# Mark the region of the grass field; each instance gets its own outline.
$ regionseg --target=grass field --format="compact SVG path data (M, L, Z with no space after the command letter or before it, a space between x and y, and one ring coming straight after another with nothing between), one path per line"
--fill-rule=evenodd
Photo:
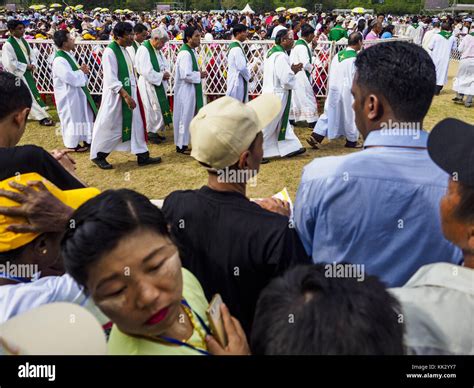
M207 174L192 157L175 153L172 131L167 131L167 141L160 145L149 145L151 156L160 156L164 159L161 164L153 166L138 167L134 155L116 152L111 154L108 159L114 166L113 170L101 170L90 162L88 153L77 153L72 155L77 163L77 172L80 178L90 186L94 186L103 190L113 188L128 188L136 190L154 199L163 198L173 190L199 188L207 182ZM289 159L272 160L270 164L262 165L256 186L249 187L248 195L252 197L262 197L269 196L287 187L292 198L295 196L303 167L315 158L332 155L340 155L356 151L345 149L343 139L324 143L324 148L320 150L308 149L306 153L301 156ZM425 129L431 130L434 125L442 119L448 117L455 117L474 124L474 108L467 109L462 105L456 105L451 100L455 93L451 90L453 78L457 71L457 63L451 63L449 77L449 83L440 96L435 97L425 122ZM57 134L55 127L43 127L34 122L30 122L20 144L35 144L43 147L48 150L56 148L64 148L61 135ZM295 131L304 145L307 146L305 139L311 132L308 128L296 127ZM54 120L58 122L57 113L52 111Z

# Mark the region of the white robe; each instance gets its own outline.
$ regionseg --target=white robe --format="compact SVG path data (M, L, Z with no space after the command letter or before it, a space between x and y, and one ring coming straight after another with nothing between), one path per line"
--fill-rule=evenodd
M448 72L451 52L456 46L456 39L453 34L448 40L439 34L435 34L432 38L428 48L430 51L431 56L436 68L436 85L441 86L446 84L448 80Z
M135 66L140 76L138 82L138 86L141 98L144 106L147 130L149 132L156 133L160 130L164 131L165 127L165 124L155 89L155 85L159 87L162 83L166 93L168 89L168 82L162 79L165 71L171 71L168 63L160 51L161 50L154 50L160 68L160 72L157 72L153 69L148 48L144 46L140 46L135 57Z
M17 58L13 47L7 40L2 47L2 61L4 70L9 72L22 79L22 80L29 89L28 83L24 77L27 68L27 64L21 63ZM35 99L30 89L30 93L32 97L32 106L28 118L39 121L46 118L50 118L50 116L45 109L40 106ZM30 55L28 56L26 48L21 40L15 38L23 52L28 63L37 66L36 58L34 54L34 50L30 48Z
M296 79L295 75L291 69L289 56L285 53L277 52L264 60L264 76L262 93L270 93L275 95L280 98L282 102L281 111L277 116L267 127L263 129L263 143L264 157L285 156L302 148L302 144L294 133L293 128L288 120L286 128L286 133L285 140L278 141L278 138L281 126L280 123L282 119L288 98L290 90L294 90L296 85Z
M132 95L131 96L138 105L133 110L131 134L131 140L122 143L122 98L119 93L123 85L118 78L118 66L115 54L108 46L104 51L102 59L103 73L103 92L101 105L93 128L91 151L90 157L92 159L96 158L98 152L109 153L113 151L125 151L137 154L147 152L148 150L145 140L144 127L138 104L137 91L137 83L133 68L132 61L125 48L121 47L123 53L128 65Z
M174 129L174 141L176 146L181 147L189 145L190 140L189 125L195 114L195 106L196 102L195 89L195 84L201 83L201 75L199 71L193 71L191 54L187 51L180 51L177 56L176 67L174 93L173 127ZM193 49L196 59L197 61L197 55Z
M356 58L347 58L340 63L337 54L333 59L330 67L328 96L325 102L324 111L315 126L313 132L320 135L333 139L344 136L349 141L353 142L358 140L359 134L355 122L355 114L352 107L353 99L351 92L352 83L355 71L355 67L354 63Z
M58 113L60 121L64 145L68 148L75 148L80 142L85 141L90 144L92 137L92 131L94 119L94 115L86 96L82 88L87 85L88 78L81 70L73 71L69 63L65 58L57 57L53 60L52 69L54 94ZM74 57L71 53L66 52L73 60L77 63Z
M136 58L135 60L136 54L137 52L132 44L131 46L126 47L126 51L127 51L133 63L135 67L136 65ZM139 46L140 48L140 45Z
M440 29L438 28L434 28L432 29L427 31L424 36L423 39L422 46L425 50L429 52L429 48L428 48L434 35L440 32Z
M247 85L247 93L244 97L244 79L248 84L251 77L249 69L247 66L247 61L243 49L235 48L229 51L228 56L227 88L226 95L234 98L242 102L248 102L248 93L249 85Z
M307 76L306 72L312 73L313 66L310 62L310 60L306 46L302 45L295 45L290 54L290 60L291 64L303 63L303 70L296 74L296 88L292 94L290 113L290 119L297 121L305 121L308 123L315 123L318 119L317 103L312 86Z
M466 95L474 95L474 57L470 56L466 58L461 57L458 73L454 80L453 85L453 89L458 93ZM466 52L470 53L474 52L474 36L466 35L462 40L458 48L461 53Z

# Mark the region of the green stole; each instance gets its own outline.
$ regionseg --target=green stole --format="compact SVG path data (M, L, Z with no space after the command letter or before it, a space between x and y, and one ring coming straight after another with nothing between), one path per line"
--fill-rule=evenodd
M56 53L55 57L59 57L63 58L68 62L71 67L73 71L75 71L79 70L79 69L76 62L71 58L72 57L62 50L58 50ZM81 87L93 112L96 117L98 111L96 105L87 87L87 85Z
M195 107L195 115L203 106L203 96L202 85L201 81L198 83L194 84L195 88L195 98L196 102ZM192 63L192 69L194 72L198 72L199 70L197 61L193 51L187 43L184 43L179 51L179 52L183 51L187 51L191 55Z
M243 50L242 46L236 41L234 41L230 43L228 50L230 52L231 49L236 48L240 48L244 54L244 56L247 64L247 59ZM243 79L244 85L244 94L243 101L245 104L248 91L248 84L247 80Z
M418 28L419 24L417 23L412 23L412 25L416 30Z
M438 34L442 36L446 39L449 39L452 35L452 33L442 30L444 31L440 31Z
M132 90L130 81L130 77L126 60L121 48L118 43L114 41L107 46L113 51L116 57L118 66L118 77L123 87L130 96L132 96ZM128 106L124 99L122 97L122 142L125 142L131 140L131 132L132 126L133 112Z
M299 39L295 42L295 46L298 45L302 45L306 46L309 58L309 63L312 64L312 58L311 51L307 43L304 39ZM309 80L311 80L311 76L309 72L305 70L305 72Z
M278 141L285 140L286 136L286 132L291 104L291 100L292 90L288 90L288 98L286 104L280 124L281 125L278 137ZM287 55L285 50L279 45L275 45L267 52L267 56L266 57L268 58L275 53L280 52L284 53Z
M172 124L172 115L166 92L162 82L159 86L153 85L156 93L165 125ZM144 48L145 46L149 52L150 57L153 69L159 73L160 69L155 49L151 44L149 40L148 40L143 43Z
M474 32L472 32L468 35L474 36Z
M47 106L41 98L31 71L27 69L23 75L27 82L28 86L36 101L42 108ZM20 46L14 37L10 36L7 40L12 46L15 52L18 61L24 64L28 65L28 62ZM30 55L30 46L24 38L20 38L22 42L26 48L28 55Z
M134 40L132 44L133 47L135 52L136 53L139 47L138 43Z
M346 59L357 57L357 52L354 50L349 50L345 49L347 50L343 50L338 53L338 61L341 62L345 60Z

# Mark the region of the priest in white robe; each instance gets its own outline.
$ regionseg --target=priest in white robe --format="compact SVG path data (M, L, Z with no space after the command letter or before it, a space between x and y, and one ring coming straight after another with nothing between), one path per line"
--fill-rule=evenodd
M166 125L172 124L172 115L167 95L168 87L168 81L170 78L170 67L161 50L169 39L167 32L161 28L152 30L150 40L144 42L138 49L136 56L135 67L140 76L138 82L138 86L144 107L149 141L158 144L167 139L164 135L159 133L164 131Z
M461 57L458 72L453 84L453 88L457 93L456 97L452 100L458 103L463 103L468 108L472 107L474 92L474 24L471 28L471 32L463 38L458 48L461 53ZM463 100L466 95L466 101Z
M301 38L296 41L295 45L290 54L290 60L291 64L296 64L303 63L303 71L296 73L296 88L292 95L290 114L290 123L301 121L306 121L310 127L314 127L318 119L318 112L316 99L311 82L311 75L314 61L311 48L311 43L314 38L314 28L308 24L304 24L301 29Z
M46 110L46 105L41 98L34 79L33 74L37 67L36 56L27 41L23 38L25 30L24 24L18 20L8 20L7 25L10 34L10 38L3 44L2 51L2 62L4 70L9 72L22 79L30 91L33 100L31 109L29 115L29 119L38 120L40 125L49 126L53 126L54 124Z
M422 47L428 52L429 52L429 48L428 48L434 35L438 34L441 30L440 28L441 24L438 22L434 22L436 23L433 23L433 28L427 31L424 35L422 43Z
M454 48L456 48L456 38L451 32L451 26L447 23L443 23L441 27L441 31L432 38L428 48L436 68L436 95L439 95L443 87L448 82L448 72L451 53Z
M126 48L127 51L135 66L136 66L136 61L135 57L139 47L148 37L148 29L144 24L138 23L133 27L134 37L131 45Z
M204 100L201 79L207 77L207 72L199 69L197 57L195 49L200 45L201 34L200 31L193 27L187 27L184 32L184 42L177 56L175 77L173 118L174 140L176 148L176 152L188 155L191 153L188 147L191 140L189 129L190 122L204 104Z
M132 61L126 50L132 43L133 34L131 24L124 22L118 22L113 30L114 40L104 51L102 59L103 73L103 92L101 105L94 125L91 149L91 159L100 169L113 169L112 165L105 159L113 151L126 151L137 155L138 166L160 163L162 158L156 157L150 157L145 139L144 114L139 97L136 77Z
M74 40L70 35L67 30L60 30L55 32L54 37L54 41L58 49L52 65L52 69L54 93L57 109L59 116L64 146L77 152L83 152L88 150L92 139L92 131L95 114L97 114L97 108L87 88L88 78L90 71L86 64L79 66L73 53L75 45Z
M244 103L248 101L249 84L251 80L251 74L247 63L247 59L242 44L247 38L247 27L242 24L238 24L233 27L233 32L234 40L230 43L228 51L227 91L226 95L234 98Z
M289 157L301 154L306 151L295 134L292 126L289 121L289 115L291 104L291 96L296 86L296 74L303 69L303 64L295 64L291 65L289 55L286 53L293 48L294 42L292 32L286 29L282 29L277 34L275 40L275 45L267 53L264 65L264 76L262 93L269 93L274 94L280 98L282 102L282 106L281 111L271 123L263 129L264 143L263 141L264 158L277 157Z
M311 135L307 140L310 145L315 149L319 149L322 142L326 136L330 140L341 137L346 137L346 142L345 147L350 148L357 148L357 142L359 135L355 122L355 114L352 107L353 99L351 92L352 83L355 72L355 68L354 64L358 51L360 51L363 43L362 36L359 32L354 32L349 37L347 49L341 51L333 58L330 68L328 94L324 107L324 112L319 119L315 126Z

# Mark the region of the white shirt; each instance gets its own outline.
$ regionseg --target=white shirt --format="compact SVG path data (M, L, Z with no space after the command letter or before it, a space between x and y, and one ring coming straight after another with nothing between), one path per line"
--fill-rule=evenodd
M15 316L45 304L56 302L68 302L78 304L92 312L101 324L106 324L109 320L98 309L89 297L84 294L83 290L68 274L61 276L50 276L42 278L30 283L23 283L0 286L0 324Z
M474 270L448 263L436 263L421 267L403 287L389 290L401 301L404 319L406 326L405 343L410 353L421 354L451 354L474 355L474 337L473 333L474 317Z

